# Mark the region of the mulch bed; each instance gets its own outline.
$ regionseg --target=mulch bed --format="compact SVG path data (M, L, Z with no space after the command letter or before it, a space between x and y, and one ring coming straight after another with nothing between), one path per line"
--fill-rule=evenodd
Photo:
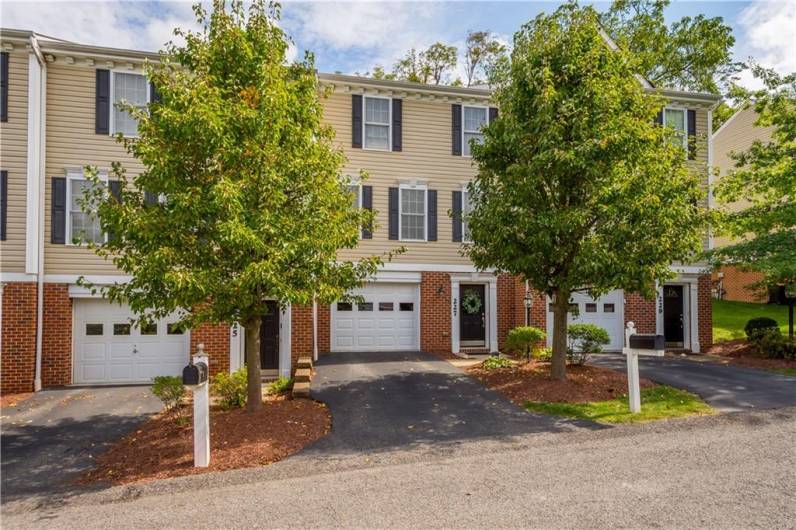
M716 360L721 363L760 369L771 369L796 368L796 360L772 359L758 356L754 346L745 339L736 339L736 340L720 342L713 345L707 353L709 355L718 357Z
M331 426L331 417L326 405L307 399L290 399L280 396L266 399L260 412L251 414L242 409L225 410L215 407L211 407L211 455L210 466L206 468L193 468L193 444L192 407L188 411L189 423L184 426L177 426L173 418L162 413L155 416L97 458L96 468L85 473L78 481L84 484L109 481L113 484L122 484L194 474L266 465L287 457L328 433Z
M33 393L28 392L26 393L22 393L8 394L0 396L0 409L14 407L23 401L33 396Z
M577 403L610 400L628 392L627 376L623 373L609 369L589 365L579 366L571 365L567 367L567 381L559 381L550 378L550 364L534 361L508 368L485 370L479 364L470 368L466 371L488 387L499 392L516 404L522 406L527 401ZM640 378L640 388L655 387L655 383L647 379Z

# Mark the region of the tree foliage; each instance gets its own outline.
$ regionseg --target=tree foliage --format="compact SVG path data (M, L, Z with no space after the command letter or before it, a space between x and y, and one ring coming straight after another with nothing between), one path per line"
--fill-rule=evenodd
M595 296L617 288L652 295L655 282L671 277L671 261L689 262L700 250L706 215L696 205L701 196L698 177L686 170L683 150L665 139L672 132L654 125L654 118L664 102L657 96L645 93L635 77L637 63L631 53L611 50L602 38L595 10L567 4L524 25L515 37L506 73L498 80L494 97L501 115L485 129L483 145L473 145L473 156L480 170L470 189L474 208L468 218L472 241L465 250L478 268L493 268L522 276L532 288L554 297L554 320L552 376L565 378L567 314L571 292L588 289Z
M394 65L393 73L396 78L402 80L421 83L427 83L430 78L431 73L429 67L424 61L422 52L418 54L417 49L413 48L406 52L408 53Z
M773 128L771 141L756 140L747 151L732 154L737 168L720 179L714 192L721 205L725 206L743 199L749 203L748 207L734 212L722 207L718 226L719 232L738 239L738 243L717 249L713 255L716 261L753 269L763 273L765 284L791 284L796 282L796 74L783 76L754 64L752 73L765 84L763 89L752 91L735 88L733 94L742 105L753 105L759 116L756 125Z
M506 51L505 46L495 39L489 31L470 31L466 39L465 66L466 86L469 87L475 84L485 83L491 76L490 74L493 69L495 64Z
M440 42L436 42L429 47L422 55L422 59L429 72L430 79L436 86L447 80L448 72L456 66L457 62L457 48L454 46L446 45Z
M147 73L162 97L146 109L127 108L139 120L139 138L123 140L126 148L145 168L132 178L116 163L111 177L123 182L118 201L95 186L87 195L87 206L98 213L103 229L111 235L107 243L93 248L132 278L129 282L101 288L110 301L127 302L143 321L179 311L184 324L190 327L203 323L242 323L245 328L249 387L248 408L260 407L259 326L271 299L283 307L289 304L331 303L359 284L377 269L381 258L371 257L355 263L337 261L337 250L357 246L360 227L373 221L369 212L353 208L346 184L340 180L344 155L332 145L333 130L321 122L322 112L312 55L291 64L285 60L289 40L277 24L279 13L277 5L254 1L247 12L241 2L215 1L211 14L194 7L202 31L175 32L184 38L185 45L170 44L157 65L147 64ZM144 190L162 199L152 204L145 200Z

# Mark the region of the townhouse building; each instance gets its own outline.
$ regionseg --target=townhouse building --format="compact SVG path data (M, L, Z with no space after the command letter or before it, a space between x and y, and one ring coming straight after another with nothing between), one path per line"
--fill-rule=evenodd
M72 240L82 233L100 242L105 236L76 201L86 183L81 168L94 164L107 176L113 161L121 161L131 175L143 169L112 136L119 132L134 137L137 123L113 105L122 99L143 106L157 96L142 74L143 62L157 59L157 54L72 43L23 30L0 31L3 62L3 120L0 124L0 167L3 176L0 281L2 288L2 393L18 392L60 385L142 383L159 374L178 374L198 343L205 343L213 373L239 368L244 360L242 333L238 326L210 325L183 331L172 316L141 329L130 325L130 308L112 304L76 284L80 276L98 285L127 281L113 266ZM510 328L528 323L549 330L552 320L546 296L527 292L524 283L511 275L477 270L461 251L469 233L459 213L469 209L466 185L478 173L469 154L469 141L479 139L481 126L500 117L486 89L426 85L333 74L318 74L319 88L331 90L323 104L325 120L336 129L336 140L347 157L345 173L354 176L365 170L370 177L352 189L358 206L376 211L376 230L364 232L357 248L339 253L342 260L406 247L358 291L364 302L278 308L262 321L261 359L264 373L290 375L298 356L350 351L413 350L458 354L499 351ZM595 300L584 294L573 295L579 311L575 320L603 325L612 338L608 349L621 349L624 324L633 319L641 331L664 333L669 347L699 352L711 344L710 279L702 264L672 265L677 278L660 286L655 300L645 300L637 294L615 291ZM703 176L708 188L711 151L710 113L718 99L711 95L663 90L670 102L660 119L681 132L689 167ZM695 150L686 148L688 138L697 138Z

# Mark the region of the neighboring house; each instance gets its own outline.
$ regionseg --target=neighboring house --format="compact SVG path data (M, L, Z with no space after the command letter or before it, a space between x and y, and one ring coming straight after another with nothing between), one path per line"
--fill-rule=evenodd
M2 391L6 393L59 385L145 382L157 374L177 374L197 344L203 342L211 356L211 372L235 369L243 364L243 342L238 327L205 325L182 333L169 317L144 330L129 326L130 308L111 304L75 284L81 275L98 284L126 281L111 264L71 241L82 229L100 240L105 237L74 203L85 183L81 168L90 163L108 175L112 161L121 161L132 175L142 167L110 136L117 132L136 134L136 123L112 105L121 98L144 105L156 95L140 72L143 60L158 60L155 54L76 44L17 30L2 30L4 100L8 97L8 120L0 124L2 147L4 240L0 243L2 296ZM478 271L460 251L468 229L455 213L469 209L465 185L477 175L469 154L469 140L480 137L479 127L498 117L487 89L435 86L320 73L319 83L334 90L323 103L326 121L336 129L338 142L348 159L346 172L353 176L366 169L370 179L354 189L359 206L377 211L377 229L363 235L358 249L341 252L341 258L351 258L405 246L408 251L396 257L359 291L365 303L283 308L263 320L261 358L265 372L290 375L298 355L357 350L420 350L456 354L499 351L510 328L527 322L547 330L552 321L545 296L529 295L534 307L525 311L526 287L514 276ZM620 349L625 323L632 319L642 332L664 332L671 347L699 351L711 345L710 278L702 265L672 265L677 277L659 288L657 300L644 300L638 294L615 291L595 300L579 293L573 298L581 313L578 319L606 327L611 337L610 349ZM697 148L687 153L690 168L702 175L707 190L711 110L718 101L713 95L662 91L672 102L661 118L681 130L684 144L690 136L697 138Z
M719 179L736 169L735 162L732 157L732 153L740 153L749 149L755 140L766 142L770 140L774 127L759 127L755 125L758 115L752 106L738 111L713 134L714 164L719 172ZM767 302L769 297L766 288L752 288L751 285L762 280L763 276L759 272L739 269L733 266L723 266L713 274L715 294L720 299L750 302ZM748 206L748 202L740 201L727 205L717 206L728 211L738 211ZM732 239L725 237L715 237L713 247L721 247L732 243Z

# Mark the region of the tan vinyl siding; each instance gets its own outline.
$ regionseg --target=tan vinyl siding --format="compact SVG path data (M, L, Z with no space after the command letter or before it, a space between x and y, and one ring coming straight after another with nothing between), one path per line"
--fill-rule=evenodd
M8 192L7 237L5 241L0 242L0 271L10 273L25 273L27 163L28 52L16 49L9 52L9 74L8 121L0 124L0 169L8 171Z
M460 255L461 244L452 242L452 221L447 212L452 206L452 190L459 190L476 175L471 158L451 155L451 102L415 100L410 97L403 98L403 115L402 152L391 152L351 148L351 94L335 93L323 102L325 120L336 129L336 139L348 158L346 174L357 175L361 169L368 173L367 185L373 186L373 207L377 212L377 227L371 240L361 240L357 249L341 251L340 258L347 259L379 254L404 246L407 252L393 258L394 262L468 264L470 260ZM437 224L438 240L434 242L404 242L388 239L388 187L398 187L401 180L417 179L426 183L429 190L437 190Z
M95 134L95 68L60 64L56 62L48 65L47 82L46 186L45 217L45 274L112 274L118 272L113 264L100 258L86 248L71 245L51 244L51 177L65 176L68 169L80 169L86 165L95 165L102 171L109 172L112 162L121 161L131 177L142 169L142 165L125 152L124 148L112 136Z
M696 108L696 156L694 160L688 160L687 165L690 171L700 176L700 180L703 197L700 202L700 206L706 209L708 208L708 200L707 198L709 189L708 174L708 152L707 145L708 139L707 135L708 131L708 113L707 109L701 108ZM703 249L709 249L709 236L707 232L703 238Z

